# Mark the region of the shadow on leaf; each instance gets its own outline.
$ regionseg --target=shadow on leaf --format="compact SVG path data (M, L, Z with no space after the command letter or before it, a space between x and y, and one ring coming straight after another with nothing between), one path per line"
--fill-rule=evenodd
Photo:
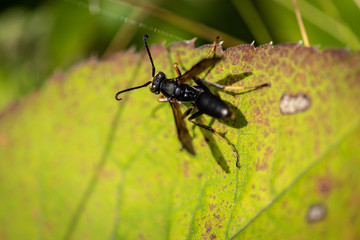
M229 167L226 162L223 154L216 141L214 137L214 134L207 130L202 128L199 128L205 140L208 145L211 152L214 158L218 165L222 168L224 172L229 173L230 173ZM205 124L202 118L201 117L197 119L197 121L198 123ZM211 124L213 121L212 119Z

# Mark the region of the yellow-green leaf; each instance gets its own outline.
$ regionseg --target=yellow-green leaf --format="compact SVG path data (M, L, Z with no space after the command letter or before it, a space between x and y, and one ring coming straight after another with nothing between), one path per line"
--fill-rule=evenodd
M337 50L319 51L294 44L264 45L255 49L252 45L242 45L223 51L224 59L206 76L206 80L234 86L250 86L270 82L272 87L234 94L210 88L222 97L235 112L236 120L220 121L205 117L200 120L218 130L234 145L240 156L241 169L235 167L235 157L229 146L217 137L188 123L197 155L194 157L180 150L171 109L168 103L160 103L146 88L123 94L123 101L117 102L114 97L117 91L142 84L151 79L151 66L145 51L137 53L131 49L103 60L89 59L62 73L55 74L45 86L21 102L10 107L0 116L0 227L0 238L5 239L221 239L239 238L268 239L319 239L360 238L359 208L360 184L359 172L360 118L358 105L360 101L360 54ZM210 52L211 45L194 49L193 42L183 42L165 48L161 45L152 46L151 50L156 68L171 77L177 76L171 64L179 60L187 70Z

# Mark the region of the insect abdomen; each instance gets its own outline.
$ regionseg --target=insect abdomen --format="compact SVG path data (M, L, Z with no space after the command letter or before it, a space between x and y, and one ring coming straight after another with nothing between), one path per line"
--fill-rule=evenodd
M200 111L206 114L216 118L231 118L233 114L232 112L226 104L218 97L208 92L202 92L196 101L196 105Z

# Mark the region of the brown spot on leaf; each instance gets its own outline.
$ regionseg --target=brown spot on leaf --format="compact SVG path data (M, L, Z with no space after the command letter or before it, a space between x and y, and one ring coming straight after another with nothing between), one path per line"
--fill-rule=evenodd
M284 93L281 98L279 103L280 113L284 115L295 114L299 112L303 112L310 108L311 104L311 100L308 95L304 93L300 93L292 95L290 94Z
M260 162L258 161L256 165L256 171L262 171L268 169L268 166L266 162L262 161Z
M252 54L249 52L253 50L248 49L247 53L244 54L242 58L242 62L249 63L251 63L253 59L254 55L255 54Z
M261 199L259 195L255 194L250 194L250 196L249 194L250 198L257 199L255 200L260 200Z
M306 79L304 74L302 73L297 73L295 76L295 80L296 84L300 85L301 84L305 83L305 81Z
M329 194L331 191L332 187L331 178L327 177L323 177L325 178L320 178L316 183L316 189L319 193L324 194Z
M271 147L267 147L266 149L265 156L266 160L267 158L268 160L273 152L273 149Z
M9 134L1 133L0 131L0 146L4 148L4 147L9 145L10 141L10 139L8 135Z
M232 54L230 57L230 59L232 63L232 65L237 65L239 61L239 54Z
M347 202L347 205L352 208L354 207L358 208L360 200L360 195L359 193L355 193L351 196L350 196Z
M45 229L45 230L49 232L53 230L54 228L53 224L49 221L45 221L43 224L43 226Z
M254 121L261 124L263 121L262 113L261 112L259 108L257 107L256 107L253 109Z
M215 212L213 215L215 219L220 219L220 215L216 215Z
M286 78L290 78L294 72L295 71L293 67L285 61L283 61L281 65L282 66L282 70L284 74L284 75Z
M205 223L206 233L210 233L212 229L212 221L209 221Z
M184 175L186 178L189 177L189 166L188 168L189 162L185 161L184 161L184 170L183 171Z
M214 210L217 205L215 204L211 204L210 202L209 206L209 210L212 211Z
M210 235L210 239L217 239L217 237L214 233Z
M103 179L112 179L116 176L116 172L112 170L108 170L102 169L103 170L99 171L99 177Z

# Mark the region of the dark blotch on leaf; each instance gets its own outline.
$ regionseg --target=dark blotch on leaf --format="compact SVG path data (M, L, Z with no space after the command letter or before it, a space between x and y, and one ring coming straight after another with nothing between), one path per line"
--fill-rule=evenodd
M324 194L328 194L330 193L332 188L331 179L329 178L322 178L317 181L317 183L316 188L319 193Z

